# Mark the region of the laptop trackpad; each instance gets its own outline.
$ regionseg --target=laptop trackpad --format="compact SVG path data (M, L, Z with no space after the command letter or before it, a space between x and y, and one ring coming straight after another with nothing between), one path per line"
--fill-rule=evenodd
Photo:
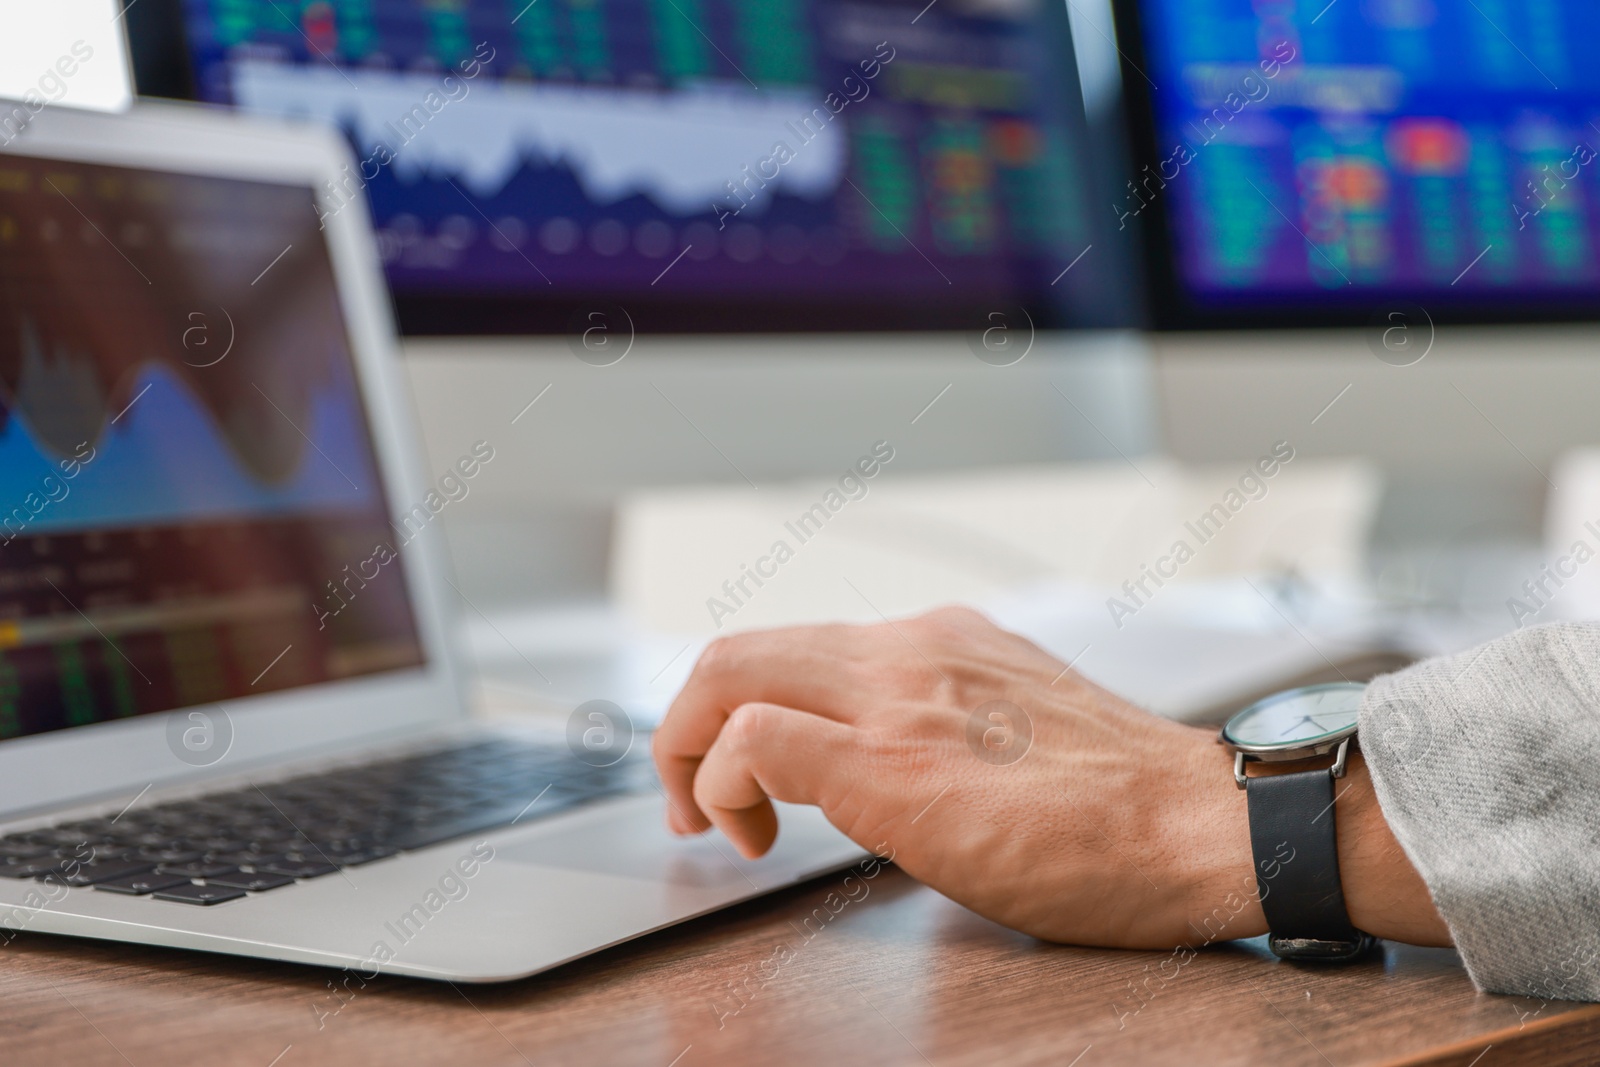
M497 849L498 855L513 862L633 878L688 887L717 889L736 884L749 884L749 877L774 865L770 860L745 861L728 841L721 836L675 839L660 826L660 812L653 810L631 812L526 841L508 844Z

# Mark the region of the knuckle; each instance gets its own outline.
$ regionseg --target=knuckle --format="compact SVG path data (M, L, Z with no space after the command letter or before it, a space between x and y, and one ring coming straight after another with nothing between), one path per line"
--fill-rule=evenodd
M961 716L941 706L918 704L904 713L898 727L899 731L908 739L917 741L942 738L950 734L961 721Z
M977 610L966 605L958 604L949 604L940 606L927 613L928 617L951 623L970 623L984 620L985 616Z
M652 759L659 767L679 757L682 753L673 751L673 741L659 728L651 737L649 743L649 750Z
M857 741L857 749L867 766L880 769L898 752L901 742L893 729L874 728L862 730Z
M859 750L864 766L870 769L871 776L881 783L901 783L922 773L928 762L925 742L901 726L897 726L864 732L859 744Z
M759 704L745 704L735 709L724 726L719 739L735 752L745 752L752 748L765 731L771 717L770 706Z
M722 636L712 640L703 651L697 663L696 671L704 674L715 675L730 670L739 657L743 639L738 636Z
M972 608L960 605L947 605L935 609L925 614L918 620L932 634L942 638L955 639L970 635L973 630L987 623L986 617Z
M691 786L690 792L696 806L709 814L717 807L717 784L707 775L701 774L696 776Z

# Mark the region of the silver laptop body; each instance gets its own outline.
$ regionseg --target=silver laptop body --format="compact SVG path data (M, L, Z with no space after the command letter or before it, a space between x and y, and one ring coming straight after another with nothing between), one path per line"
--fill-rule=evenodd
M0 558L0 856L13 864L51 861L52 870L0 878L0 941L28 932L120 940L427 978L480 982L516 979L744 899L851 864L864 854L810 809L783 806L779 844L767 858L746 863L723 838L677 841L662 828L664 802L635 740L628 789L561 806L540 790L537 768L581 759L574 782L613 773L585 747L623 726L583 713L574 732L490 731L469 721L449 622L459 599L447 576L438 512L510 427L522 400L484 413L481 441L460 443L463 461L447 472L424 469L355 160L335 133L153 104L116 117L46 108L0 152ZM440 841L363 851L357 842L319 859L316 839L250 888L209 893L207 877L140 892L245 853L201 849L307 809L343 828L403 795L437 828L461 811L428 812L426 789L407 776L443 780L433 754L486 740L514 747L496 786L466 785L485 804L527 803L516 818ZM218 794L250 802L221 830L207 821ZM304 776L353 785L328 802ZM373 760L404 759L402 770L361 778Z

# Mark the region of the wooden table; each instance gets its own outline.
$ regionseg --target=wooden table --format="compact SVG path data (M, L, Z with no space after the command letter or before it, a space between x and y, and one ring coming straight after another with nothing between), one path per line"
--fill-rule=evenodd
M895 1065L1008 1064L1095 1067L1117 1064L1440 1065L1487 1067L1574 1065L1600 1062L1600 1007L1477 994L1451 951L1388 946L1380 959L1343 969L1312 969L1276 962L1259 940L1206 950L1180 968L1167 953L1098 951L1044 944L993 925L890 868L871 883L870 895L806 925L841 879L827 878L643 939L535 979L502 986L459 986L385 977L341 1001L328 988L329 970L25 933L0 951L0 1062L10 1067L168 1067L302 1067L313 1064L698 1067L709 1064ZM1142 1008L1129 983L1147 990Z

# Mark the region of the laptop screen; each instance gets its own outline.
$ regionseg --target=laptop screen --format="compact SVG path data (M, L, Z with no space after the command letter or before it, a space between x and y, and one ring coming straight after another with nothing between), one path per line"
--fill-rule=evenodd
M329 258L309 188L7 156L0 158L0 738L15 737L421 665L423 652L398 556L425 518L392 527Z

